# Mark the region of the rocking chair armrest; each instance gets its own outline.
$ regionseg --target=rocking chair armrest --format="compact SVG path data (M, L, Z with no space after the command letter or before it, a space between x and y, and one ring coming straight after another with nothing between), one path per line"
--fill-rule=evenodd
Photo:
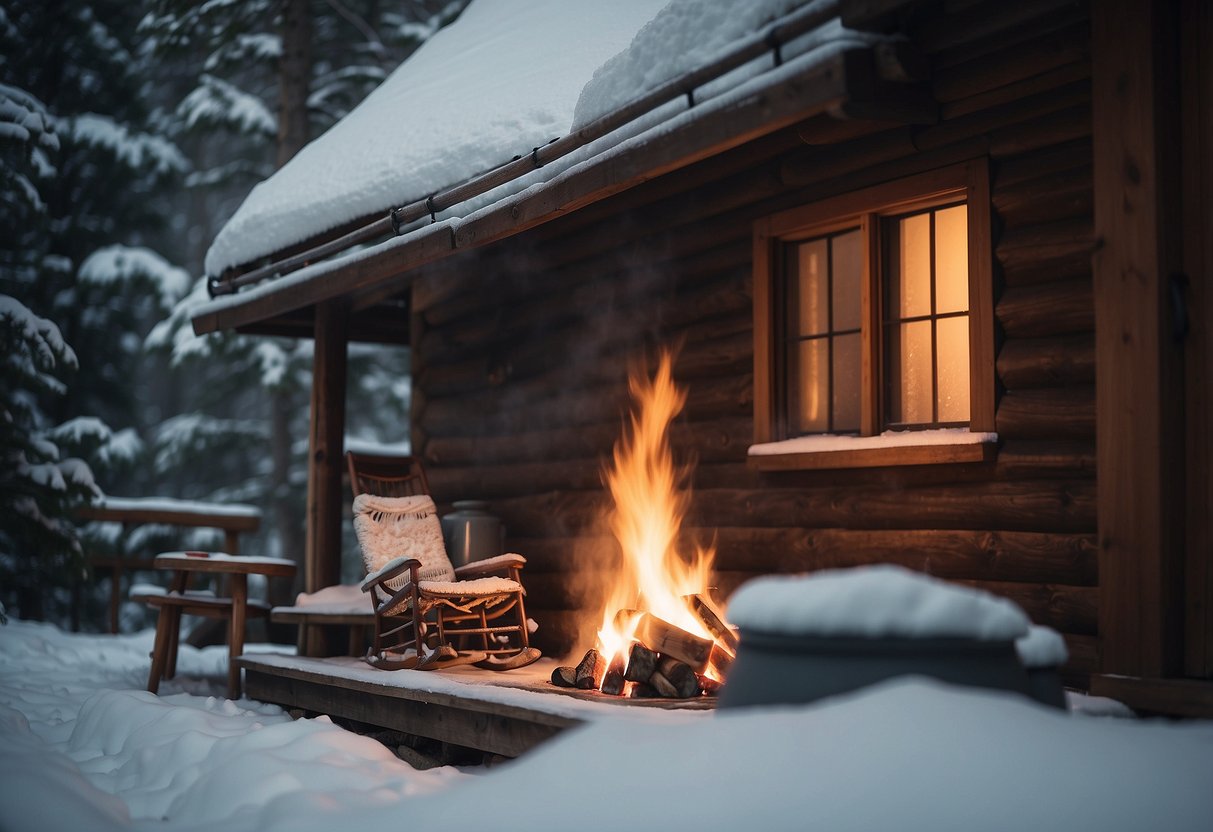
M514 569L521 570L527 561L524 556L514 553L508 553L479 561L473 561L455 568L454 572L457 578L462 579L490 575Z
M408 581L402 587L389 593L389 597L379 601L374 610L377 616L395 609L403 602L410 599L415 602L418 586L415 581Z
M397 577L407 572L413 572L412 580L415 584L417 579L416 572L422 565L420 561L416 559L397 558L389 562L372 574L367 576L361 586L363 592L369 591L371 587Z

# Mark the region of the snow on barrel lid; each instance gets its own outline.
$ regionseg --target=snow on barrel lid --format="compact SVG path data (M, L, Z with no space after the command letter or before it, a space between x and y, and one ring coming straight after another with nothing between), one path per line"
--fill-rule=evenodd
M1049 627L1032 625L1028 634L1016 640L1016 649L1022 664L1029 669L1056 667L1064 665L1068 659L1068 649L1062 635Z
M877 565L837 570L827 570L803 576L765 576L746 583L735 594L728 605L728 620L743 630L792 636L894 637L917 638L970 638L989 641L1012 641L1029 633L1030 621L1017 604L986 592L944 581L899 566Z

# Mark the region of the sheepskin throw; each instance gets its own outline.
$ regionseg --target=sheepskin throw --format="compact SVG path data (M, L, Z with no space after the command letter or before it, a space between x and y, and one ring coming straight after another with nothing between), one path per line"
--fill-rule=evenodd
M353 502L354 526L368 575L378 571L383 565L396 558L411 558L420 561L419 581L454 581L455 574L445 550L440 523L434 502L428 494L402 497L385 497L360 493ZM407 575L387 585L397 590L407 579Z

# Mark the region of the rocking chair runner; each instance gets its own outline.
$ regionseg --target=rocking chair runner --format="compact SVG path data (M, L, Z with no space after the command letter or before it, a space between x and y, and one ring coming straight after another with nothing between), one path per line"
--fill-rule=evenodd
M512 553L453 568L446 553L434 501L427 495L385 497L363 493L354 500L354 525L368 573L361 590L370 594L374 612L374 639L366 661L381 669L432 669L470 663L489 669L509 669L530 664L541 656L530 644L520 573L526 558ZM479 640L481 649L458 651L450 642L474 640Z

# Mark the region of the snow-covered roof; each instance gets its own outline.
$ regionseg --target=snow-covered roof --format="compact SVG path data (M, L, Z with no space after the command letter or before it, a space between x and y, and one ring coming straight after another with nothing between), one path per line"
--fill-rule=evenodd
M217 325L207 317L226 308L253 302L255 296L289 292L296 306L316 301L296 292L301 283L324 281L332 294L331 268L388 254L400 261L407 247L449 251L457 247L461 225L543 187L558 188L562 177L722 109L766 85L788 80L846 49L870 44L875 36L845 30L834 16L837 0L753 0L742 5L721 0L633 0L605 4L592 0L537 0L518 6L477 0L455 23L436 34L355 110L254 191L218 235L206 257L206 270L212 277L360 219L380 214L463 182L562 137L574 135L589 123L721 57L747 38L761 37L771 23L792 13L818 16L822 22L773 50L695 88L693 110L682 100L671 101L558 160L436 214L437 222L377 246L314 265L240 295L215 299L195 313L195 327L204 332Z
M343 224L426 195L495 166L569 132L579 95L596 68L627 45L635 34L661 7L665 0L529 0L525 3L472 2L455 22L435 34L350 113L254 190L216 237L205 259L206 273L215 275Z

